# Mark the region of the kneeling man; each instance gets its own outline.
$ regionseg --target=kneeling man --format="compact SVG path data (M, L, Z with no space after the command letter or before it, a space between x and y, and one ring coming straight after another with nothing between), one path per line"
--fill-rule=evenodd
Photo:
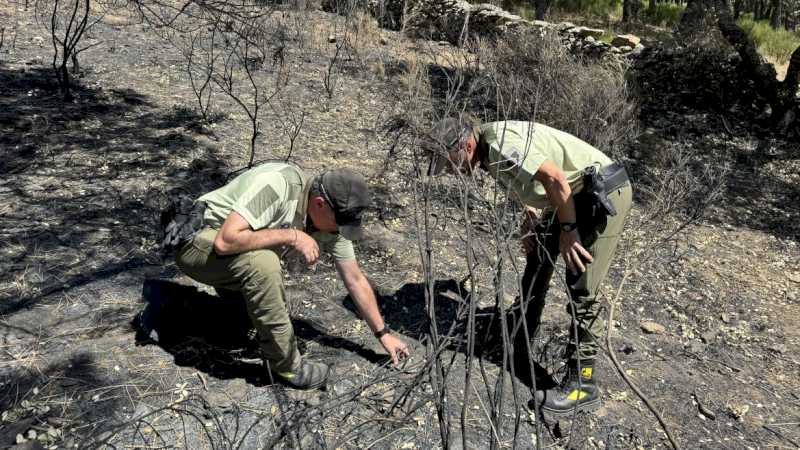
M356 260L352 241L361 237L361 214L370 202L369 190L363 178L349 170L331 170L311 178L295 166L283 163L268 163L249 169L224 186L197 199L205 205L201 229L178 249L176 259L177 265L188 277L221 290L239 291L244 298L249 316L257 332L262 355L269 370L293 387L307 389L320 387L327 381L329 366L303 359L298 351L291 321L286 308L280 259L292 250L299 253L308 265L315 263L320 255L320 247L332 253L339 274L362 316L396 364L399 358L409 354L407 344L391 334L380 313L374 293Z

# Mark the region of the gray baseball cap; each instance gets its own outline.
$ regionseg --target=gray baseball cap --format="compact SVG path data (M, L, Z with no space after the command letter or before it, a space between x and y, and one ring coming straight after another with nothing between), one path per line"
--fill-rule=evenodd
M339 233L348 240L358 240L363 237L362 222L363 211L370 205L371 199L369 189L363 177L348 169L337 169L323 173L320 178L320 186L323 196L330 205L334 213Z

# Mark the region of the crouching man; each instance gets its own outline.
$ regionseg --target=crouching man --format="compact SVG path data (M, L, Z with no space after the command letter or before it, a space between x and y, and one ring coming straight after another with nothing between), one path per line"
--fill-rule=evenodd
M326 383L330 367L322 363L308 361L299 354L291 321L286 308L280 258L292 251L299 253L308 265L315 263L320 256L320 247L332 253L339 274L362 316L396 365L398 359L409 354L408 347L403 341L391 334L379 311L374 293L356 260L352 241L361 237L361 214L370 202L369 190L362 177L348 170L332 170L311 178L296 167L284 163L266 163L242 173L225 186L201 196L196 203L204 211L187 242L179 247L176 257L177 266L189 277L223 291L239 291L244 298L249 316L257 332L261 352L268 370L294 388L307 389L320 387Z
M432 153L430 175L446 171L469 173L479 167L485 170L528 210L528 224L523 241L526 252L527 264L520 284L522 295L511 309L509 326L515 355L529 357L529 341L538 327L556 260L560 252L567 268L566 279L570 299L566 309L572 318L567 356L567 374L557 388L534 391L534 399L544 411L553 415L563 415L595 406L601 401L594 370L598 345L596 341L603 328L597 296L600 285L605 278L631 206L632 190L625 169L596 148L571 135L538 123L509 121L482 124L464 114L458 118L448 118L436 124L430 134L427 146ZM539 216L532 213L537 209L543 211Z

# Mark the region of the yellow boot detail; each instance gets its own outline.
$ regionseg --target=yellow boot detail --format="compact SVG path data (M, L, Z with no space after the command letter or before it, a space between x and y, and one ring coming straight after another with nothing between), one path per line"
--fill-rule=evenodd
M583 399L590 394L581 390L574 390L568 395L567 399L571 401L579 401Z

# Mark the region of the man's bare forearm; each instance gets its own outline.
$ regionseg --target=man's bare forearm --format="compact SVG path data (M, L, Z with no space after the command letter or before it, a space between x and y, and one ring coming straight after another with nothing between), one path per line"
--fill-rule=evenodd
M576 213L574 201L570 187L565 179L558 178L545 185L548 197L556 212L560 223L576 223Z
M297 238L297 230L291 229L265 229L254 231L249 229L241 230L227 230L223 227L215 241L215 251L221 255L231 255L243 253L254 250L289 245L293 245Z
M383 329L385 324L377 304L377 300L373 291L368 281L359 268L346 268L340 267L339 270L345 286L353 299L360 314L373 332Z

